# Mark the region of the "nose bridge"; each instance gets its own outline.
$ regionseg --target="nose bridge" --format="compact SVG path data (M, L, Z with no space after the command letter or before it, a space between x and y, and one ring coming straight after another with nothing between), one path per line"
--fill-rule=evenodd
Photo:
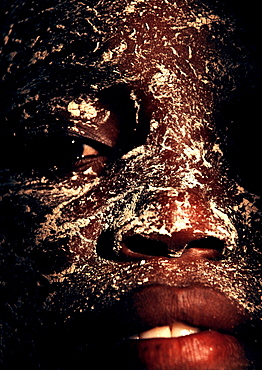
M167 111L161 119L151 121L151 131L149 135L146 147L145 155L140 164L145 169L142 175L143 179L145 174L152 178L152 174L154 174L154 180L167 186L178 187L183 186L184 188L196 186L201 183L211 184L209 180L216 181L217 172L210 162L206 159L211 152L217 151L215 143L212 146L212 140L213 130L212 125L202 119L195 117L190 117L186 114L179 114L173 110L173 106L169 109L165 108Z

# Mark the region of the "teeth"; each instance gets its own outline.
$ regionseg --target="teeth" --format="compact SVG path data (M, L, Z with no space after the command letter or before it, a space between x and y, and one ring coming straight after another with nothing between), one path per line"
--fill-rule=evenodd
M163 338L173 338L190 335L192 334L199 333L200 329L186 325L180 322L176 322L170 326L168 326L156 327L140 334L133 335L133 336L128 339L142 339Z
M185 336L193 334L201 332L200 331L200 329L186 325L180 322L175 322L171 327L171 337L178 337Z
M141 333L140 335L140 339L160 338L170 338L171 336L171 331L169 326L164 326L162 327L157 327L145 332Z

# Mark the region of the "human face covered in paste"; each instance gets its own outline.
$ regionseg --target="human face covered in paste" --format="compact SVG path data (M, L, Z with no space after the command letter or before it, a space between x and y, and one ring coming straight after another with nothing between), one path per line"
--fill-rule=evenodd
M2 177L1 234L4 265L3 272L5 305L3 311L3 363L5 368L49 369L108 368L131 370L222 369L254 369L259 367L259 347L261 304L260 269L261 217L254 161L257 155L255 87L257 66L254 62L254 47L244 46L249 37L229 13L230 8L215 1L179 0L93 1L51 0L43 2L25 0L2 5L5 16L3 22L1 122Z

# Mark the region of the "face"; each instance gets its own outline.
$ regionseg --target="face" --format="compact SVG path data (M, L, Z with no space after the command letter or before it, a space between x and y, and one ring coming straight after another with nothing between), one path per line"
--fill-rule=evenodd
M112 365L116 369L138 370L213 369L253 369L259 366L261 297L260 276L261 214L259 210L259 182L255 162L259 154L257 119L257 66L254 60L256 42L249 31L245 32L226 7L205 1L117 1L111 2L56 0L38 3L26 0L2 6L6 17L3 23L1 122L2 177L1 234L4 265L4 364L10 368L18 366L46 369L66 369L95 363L98 370Z

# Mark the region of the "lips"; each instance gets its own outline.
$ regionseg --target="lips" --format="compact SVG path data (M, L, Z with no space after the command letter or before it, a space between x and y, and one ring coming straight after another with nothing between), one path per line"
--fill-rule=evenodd
M118 349L118 368L130 370L176 370L180 369L208 370L235 370L246 369L248 365L243 348L236 339L232 336L213 331L206 331L198 334L194 334L183 337L167 339L168 338L145 339L136 341L124 342Z
M248 365L243 347L234 335L236 328L248 319L247 315L234 303L219 292L203 287L176 288L167 286L157 285L144 288L131 295L121 306L121 310L118 311L118 320L128 328L126 337L117 346L114 352L115 362L115 368L130 370L167 370L186 369L213 370L224 369L228 370L245 369Z

